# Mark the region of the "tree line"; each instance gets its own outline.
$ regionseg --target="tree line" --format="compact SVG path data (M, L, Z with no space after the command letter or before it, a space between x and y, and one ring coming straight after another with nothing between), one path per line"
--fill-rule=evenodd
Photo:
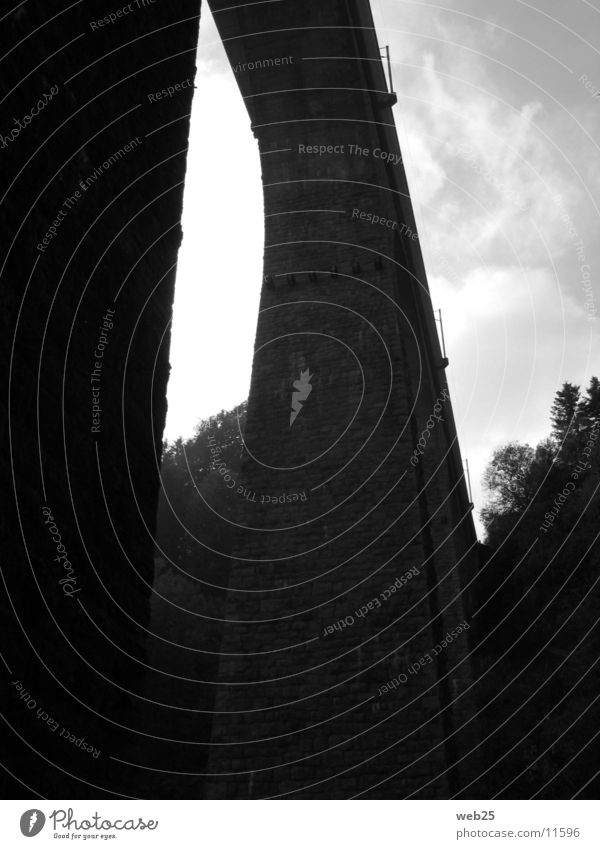
M598 693L597 663L600 656L599 611L600 456L600 383L594 376L586 389L565 381L550 408L550 434L534 446L513 441L495 450L483 477L488 499L480 514L486 532L472 613L476 624L476 667L482 683L477 689L486 744L484 762L495 766L488 776L493 790L508 798L528 798L537 791L542 798L568 798L589 781L581 796L594 799L598 792L597 765L594 742L597 731L594 706Z
M598 578L600 518L600 381L593 376L585 389L566 381L556 395L550 409L549 435L534 446L513 441L494 450L483 477L486 501L480 513L486 536L479 548L479 570L469 593L468 617L472 636L482 777L470 796L514 798L568 798L589 781L581 797L597 797L594 693L598 693L597 666L600 655ZM150 655L156 666L207 681L216 676L233 525L240 501L225 485L215 466L214 444L232 477L239 477L243 455L243 434L247 403L198 423L194 437L164 445L157 536L155 591L151 630L172 642L194 647L210 653L189 654L160 641L150 640ZM197 689L157 678L153 688L163 686L166 703L176 694L181 703L211 708L212 687ZM182 729L207 741L210 737L210 719L182 714ZM176 785L157 789L166 796L180 792ZM192 786L189 792L199 798L202 790ZM180 607L194 613L181 614Z

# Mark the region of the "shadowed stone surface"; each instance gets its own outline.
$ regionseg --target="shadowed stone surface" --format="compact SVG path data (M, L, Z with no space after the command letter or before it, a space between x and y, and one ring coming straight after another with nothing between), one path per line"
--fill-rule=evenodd
M194 77L199 2L139 4L113 22L98 23L110 10L99 0L69 5L54 1L22 4L2 20L2 133L5 137L54 85L59 90L18 135L0 150L1 215L3 238L1 291L3 410L2 481L9 498L2 513L4 590L1 616L9 634L3 649L6 717L3 733L8 795L89 798L114 794L139 795L139 773L128 774L119 762L142 738L130 729L139 727L145 634L148 619L160 447L165 415L169 332L176 257L181 238L180 221L192 87L183 88L173 96L150 101L147 95ZM101 753L83 751L81 738ZM103 412L93 419L93 401ZM31 696L20 700L19 685Z
M265 269L246 428L245 507L231 571L209 772L211 796L240 798L274 796L345 798L358 794L374 797L449 797L475 767L464 760L472 737L468 627L445 647L440 641L466 619L461 587L472 574L475 538L436 330L387 87L368 2L275 5L236 10L213 0L211 5L260 145L266 216ZM412 568L415 576L388 596L386 589ZM282 493L306 493L306 499L278 501ZM407 680L384 691L382 686L400 674Z
M246 798L279 795L343 797L354 795L443 797L458 791L471 764L456 764L471 741L469 695L468 630L423 665L420 661L466 618L460 590L471 569L468 553L475 540L433 316L382 66L367 2L271 3L233 9L226 2L211 4L259 141L266 205L265 275L249 405L243 503L225 612L219 685L196 699L197 685L178 690L186 724L146 699L170 693L144 685L160 443L165 419L169 332L193 79L199 4L142 3L107 23L105 5L94 0L65 9L63 3L23 4L3 21L3 123L0 145L4 251L2 257L3 434L2 471L5 490L2 615L10 633L4 651L6 796L86 797L156 795L159 779L126 763L201 774L173 780L168 795ZM210 710L214 698L217 710L207 771L205 718L191 747L172 740L189 739L193 710ZM410 460L437 402L443 409L415 466ZM45 91L53 95L13 139L13 118L29 114ZM381 693L384 684L404 672L407 685ZM398 224L395 228L369 222L368 213ZM375 597L381 601L361 616L355 613ZM393 593L388 588L412 570L412 576ZM327 148L322 156L305 150L314 145ZM162 90L187 82L172 95Z

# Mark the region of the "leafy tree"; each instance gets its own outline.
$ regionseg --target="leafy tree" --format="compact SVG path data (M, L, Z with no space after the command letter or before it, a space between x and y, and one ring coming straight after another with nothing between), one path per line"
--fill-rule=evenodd
M158 554L177 563L189 560L193 550L198 558L198 545L193 539L200 539L210 548L221 550L223 545L229 545L231 536L227 529L227 523L218 520L219 515L230 518L234 509L228 491L223 487L221 477L214 471L215 457L223 461L230 471L238 475L243 454L242 430L245 423L247 403L245 402L230 411L223 411L208 419L199 422L192 438L185 440L179 439L164 446L161 473L162 488L159 498L157 529Z
M529 487L531 469L535 456L533 448L527 444L513 442L496 450L484 474L484 484L492 496L492 502L487 511L493 513L508 514L522 511L528 504L532 494Z

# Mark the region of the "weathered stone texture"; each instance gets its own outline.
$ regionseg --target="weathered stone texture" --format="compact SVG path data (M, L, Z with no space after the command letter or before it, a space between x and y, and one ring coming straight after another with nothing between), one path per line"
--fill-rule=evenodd
M241 798L285 795L347 798L352 795L446 797L458 791L469 764L456 765L472 738L468 631L394 691L380 694L380 687L423 657L465 618L461 592L472 568L468 552L475 540L438 340L385 79L367 2L276 5L228 11L225 3L211 4L257 136L262 164L266 221L264 278L245 437L249 455L244 472L249 492L232 569L210 764L210 795ZM355 612L413 566L419 575L360 620ZM293 383L307 369L313 388L294 424L289 426ZM443 409L416 467L409 461L436 404ZM262 496L306 492L306 501L271 504ZM370 224L359 212L397 222L396 228ZM327 635L327 627L348 616L356 621ZM306 151L307 146L324 146L323 156ZM275 58L293 57L293 61L269 64Z
M401 155L370 15L365 1L315 3L211 4L233 65L287 57L294 60L236 73L260 146L266 209L265 275L249 405L245 485L257 495L244 500L229 588L210 762L204 770L205 749L140 736L159 455L165 415L169 331L192 88L150 101L148 95L193 77L199 3L141 2L113 23L90 27L108 13L103 1L87 0L70 8L57 1L21 5L3 21L3 136L55 84L59 92L19 135L1 150L3 393L6 412L1 459L5 491L2 615L10 634L5 650L7 767L11 774L6 794L78 797L143 794L150 771L185 764L185 772L209 772L207 796L446 796L457 791L470 765L455 765L472 738L456 731L470 716L467 632L399 688L380 695L380 688L431 650L465 616L461 595L474 537L449 402L415 468L409 459L446 384L402 163L386 163L375 151ZM17 696L11 681L21 682L41 710L102 752L97 760L49 730ZM401 590L346 628L324 635L413 567L418 573ZM47 507L72 565L71 599L58 582L65 576L42 510ZM291 383L309 368L313 390L290 428ZM410 227L403 235L352 215L356 208ZM299 145L340 145L345 149L320 156L299 153ZM92 387L100 387L100 431L92 432ZM305 492L307 500L265 504L262 497ZM202 776L191 776L172 791L194 795ZM95 353L108 309L111 323L100 359ZM166 728L169 710L156 707L154 734ZM137 138L136 145L104 169L109 157ZM42 241L62 209L63 217L46 245ZM183 733L171 719L170 740ZM350 152L350 144L369 150L367 156ZM191 686L180 701L193 705ZM197 704L212 705L212 693ZM129 760L150 770L126 767Z
M0 176L3 243L1 272L2 422L6 421L1 454L3 489L9 495L2 514L4 591L1 612L8 638L4 646L6 693L5 764L14 777L6 792L22 797L34 794L79 798L138 793L139 773L127 774L120 762L138 741L145 635L148 618L160 446L165 415L169 333L176 257L181 238L180 220L192 86L179 91L176 96L151 102L147 95L194 76L199 3L133 3L129 13L104 26L90 26L113 10L100 0L74 4L47 0L18 6L2 20L2 136L6 136L54 85L59 91L17 137L0 150ZM67 741L36 717L37 708L102 751L97 759ZM100 361L100 432L93 433L91 376ZM76 583L59 584L66 572L55 558L57 543L65 546ZM104 315L115 313L101 359L96 354ZM38 706L28 710L10 682L20 680ZM42 507L48 506L62 541L51 540ZM62 585L78 591L71 598L64 594Z

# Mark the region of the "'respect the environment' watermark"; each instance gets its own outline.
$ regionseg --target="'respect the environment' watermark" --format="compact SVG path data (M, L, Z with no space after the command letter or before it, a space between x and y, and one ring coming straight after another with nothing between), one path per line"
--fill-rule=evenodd
M91 187L96 183L98 179L124 156L136 149L142 144L142 139L136 137L110 156L85 179L80 180L79 185L81 189L76 189L73 195L68 196L64 201L54 220L42 240L37 246L37 250L41 253L45 253L51 242L57 236L58 230L64 221Z
M284 57L278 57L259 60L255 60L245 63L238 63L233 69L236 74L241 72L259 70L276 67L288 66L294 63L294 56L286 56Z
M81 750L90 754L95 760L100 756L101 751L91 744L87 742L84 736L80 737L70 731L66 728L57 720L51 717L49 713L38 706L37 702L25 688L23 683L17 679L11 682L28 710L32 711L36 710L36 717L50 732L54 733L60 728L59 737L64 739Z
M420 574L418 568L415 566L401 576L397 577L393 583L391 584L377 596L376 596L349 615L333 624L326 626L323 631L322 637L328 636L336 632L340 632L347 628L355 624L356 620L364 619L373 610L382 608L382 602L389 600L389 598L415 577Z
M30 111L20 118L13 118L13 121L17 126L12 129L8 135L0 134L0 146L5 149L20 136L21 132L27 128L39 114L43 111L53 98L59 92L59 85L52 85L49 93L44 93L35 105Z
M62 540L62 537L49 507L45 506L42 509L42 513L45 519L45 524L53 542L56 546L57 555L54 559L65 571L65 577L61 578L59 582L65 595L71 598L77 593L81 591L81 588L76 588L77 580L75 576L73 567L69 559L67 550Z
M406 668L406 672L401 673L383 685L379 686L378 695L380 696L390 692L407 683L411 676L418 675L423 668L433 662L434 658L442 653L454 640L458 636L470 628L470 624L464 621L451 631L447 632L446 636L434 647L423 655L420 659L412 663Z
M142 143L142 139L137 136L113 154L99 166L84 180L80 180L79 184L84 193L95 184L99 178L124 156L138 148Z
M104 364L104 358L109 340L109 333L114 329L114 323L115 309L108 308L105 315L103 316L98 339L94 352L95 362L90 376L91 394L91 403L92 417L91 432L97 434L101 432L101 417L103 411L101 405L101 386L102 372Z

